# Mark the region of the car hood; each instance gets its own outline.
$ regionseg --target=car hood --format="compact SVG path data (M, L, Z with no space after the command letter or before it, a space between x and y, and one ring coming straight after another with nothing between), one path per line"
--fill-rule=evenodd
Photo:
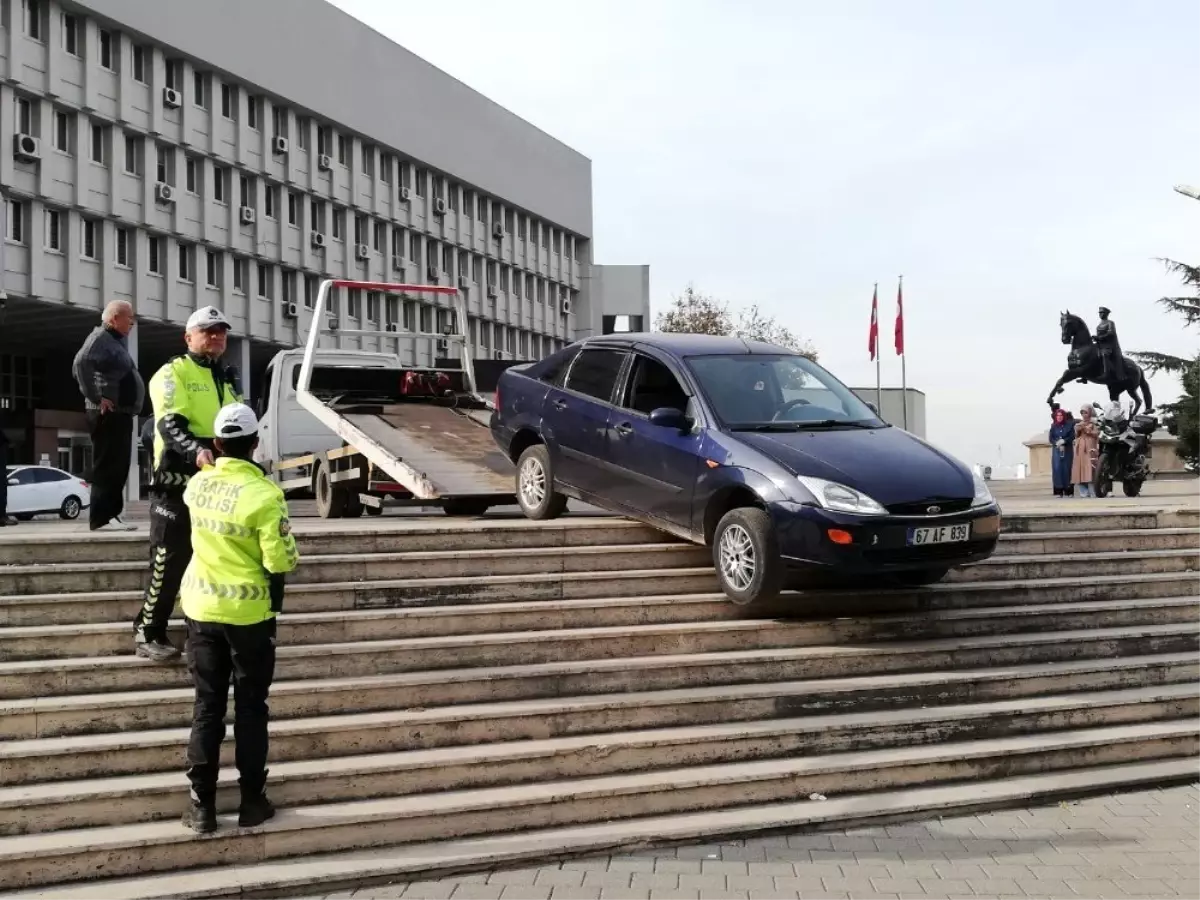
M780 464L794 474L811 476L841 483L864 493L886 506L932 499L970 499L974 493L973 477L965 465L898 427L874 429L844 429L789 432L735 432L737 439Z

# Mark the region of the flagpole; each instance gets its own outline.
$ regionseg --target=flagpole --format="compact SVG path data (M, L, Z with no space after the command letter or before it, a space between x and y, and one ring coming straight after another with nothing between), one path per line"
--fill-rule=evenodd
M906 359L907 341L905 340L903 347L905 352L901 354L902 374L902 394L903 416L903 428L908 431L908 404L906 374ZM899 275L898 297L902 304L902 285L903 275Z
M882 416L883 410L881 380L881 365L882 349L879 344L878 331L878 323L877 300L878 284L875 282L873 305L873 314L875 318L876 338L875 355L877 374L877 403L878 415Z

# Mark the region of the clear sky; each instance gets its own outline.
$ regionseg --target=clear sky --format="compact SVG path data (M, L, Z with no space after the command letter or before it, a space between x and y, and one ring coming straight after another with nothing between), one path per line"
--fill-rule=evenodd
M591 158L594 178L594 253L597 263L650 263L653 307L659 310L688 283L737 305L755 302L816 344L823 364L852 386L875 385L866 344L872 284L880 281L884 385L899 385L900 365L891 348L897 274L904 273L909 385L927 393L928 437L968 463L1012 464L1025 458L1021 441L1049 424L1045 396L1065 365L1057 314L1068 307L1094 324L1098 305L1111 307L1124 348L1193 352L1198 338L1153 303L1157 297L1181 292L1155 257L1200 261L1200 203L1172 192L1174 183L1200 184L1200 5L1193 0L971 0L743 0L506 0L334 0L339 7ZM1178 381L1164 376L1151 381L1157 400L1177 397ZM1061 398L1074 408L1101 395L1077 384Z

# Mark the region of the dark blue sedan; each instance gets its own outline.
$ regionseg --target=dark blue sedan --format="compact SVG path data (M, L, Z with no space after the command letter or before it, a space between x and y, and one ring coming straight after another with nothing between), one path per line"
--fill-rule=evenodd
M516 495L527 517L546 520L562 514L571 496L711 547L722 587L734 604L766 605L785 587L804 583L805 572L882 576L889 581L918 586L942 579L951 568L991 556L998 540L1001 513L986 484L962 463L911 434L891 426L820 365L779 347L728 337L655 333L606 336L576 343L539 362L509 369L500 378L491 425L495 441L516 465Z

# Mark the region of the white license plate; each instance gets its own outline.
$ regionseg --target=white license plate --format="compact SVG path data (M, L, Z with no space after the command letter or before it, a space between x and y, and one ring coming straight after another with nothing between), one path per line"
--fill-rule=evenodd
M967 541L970 536L970 524L960 524L958 525L950 525L908 529L907 540L908 546L923 546Z

